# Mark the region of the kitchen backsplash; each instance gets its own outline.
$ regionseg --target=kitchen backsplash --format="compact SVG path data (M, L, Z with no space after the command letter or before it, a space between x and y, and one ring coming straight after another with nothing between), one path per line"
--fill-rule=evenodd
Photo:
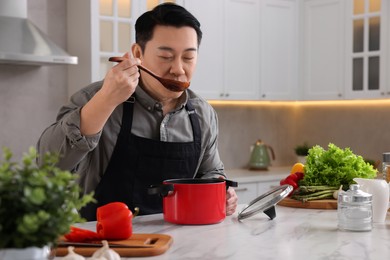
M274 148L276 160L272 162L274 166L281 166L290 165L296 161L294 146L308 142L311 146L316 144L326 147L331 142L342 148L349 147L357 154L361 155L365 158L375 160L381 160L382 152L390 151L390 122L387 118L390 110L390 100L388 101L353 101L316 103L294 102L284 104L280 103L273 104L269 103L250 105L213 105L219 115L220 127L219 143L220 153L226 168L238 168L247 167L250 154L250 147L259 138Z

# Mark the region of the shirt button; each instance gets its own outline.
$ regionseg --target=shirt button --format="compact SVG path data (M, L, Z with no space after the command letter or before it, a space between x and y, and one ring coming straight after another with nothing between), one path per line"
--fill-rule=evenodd
M151 110L151 108L150 106L147 108L150 112Z

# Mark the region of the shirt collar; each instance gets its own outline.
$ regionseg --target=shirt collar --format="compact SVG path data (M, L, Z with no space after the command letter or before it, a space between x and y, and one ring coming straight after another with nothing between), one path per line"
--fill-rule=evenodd
M136 99L144 108L150 111L157 110L161 110L162 106L163 105L159 102L155 100L144 91L141 86L138 85L138 86L135 91ZM177 107L173 112L183 109L188 100L188 96L187 91L186 89L180 97L179 104Z

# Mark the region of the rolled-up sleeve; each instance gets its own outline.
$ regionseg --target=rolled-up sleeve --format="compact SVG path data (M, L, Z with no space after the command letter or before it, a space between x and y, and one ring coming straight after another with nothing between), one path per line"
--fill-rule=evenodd
M89 136L82 136L80 129L80 111L83 105L89 100L90 96L87 92L80 92L72 96L70 103L67 105L62 107L58 113L56 122L45 129L40 138L37 145L37 149L39 153L38 163L41 163L40 159L48 152L58 153L61 156L57 166L64 170L75 171L80 161L91 151L97 146L102 132Z

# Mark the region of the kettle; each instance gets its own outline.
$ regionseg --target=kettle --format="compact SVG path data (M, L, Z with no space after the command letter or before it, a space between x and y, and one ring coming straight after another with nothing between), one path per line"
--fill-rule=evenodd
M268 150L270 151L272 156L272 160L275 160L275 155L273 149L270 145L266 144L259 139L256 142L251 148L252 148L252 150L249 163L249 168L253 170L268 170L268 166L272 165L271 164L271 160L269 155Z

